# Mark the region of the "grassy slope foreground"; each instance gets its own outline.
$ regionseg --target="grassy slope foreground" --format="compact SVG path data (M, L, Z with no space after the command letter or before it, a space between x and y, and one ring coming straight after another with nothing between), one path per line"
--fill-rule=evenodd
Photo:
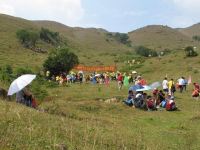
M98 88L88 84L83 87L79 85L75 85L72 87L55 89L60 92L57 99L50 102L43 103L40 107L47 111L45 112L41 112L10 102L0 101L1 110L0 111L0 149L60 149L60 147L66 147L73 150L76 149L83 149L87 150L92 149L130 149L148 149L152 150L161 149L197 149L200 147L199 142L200 133L199 132L200 114L199 109L200 105L199 101L192 100L188 93L184 93L183 95L177 94L176 101L181 111L173 112L160 111L154 112L145 112L140 110L129 108L120 103L107 104L102 101L98 100L98 97L102 98L119 95L123 96L127 91L118 92L114 83L109 89L104 87L99 93ZM68 91L72 97L70 98L68 94L64 95L64 91ZM77 93L81 93L81 95L77 97ZM113 92L113 88L117 90ZM95 94L92 97L91 93Z

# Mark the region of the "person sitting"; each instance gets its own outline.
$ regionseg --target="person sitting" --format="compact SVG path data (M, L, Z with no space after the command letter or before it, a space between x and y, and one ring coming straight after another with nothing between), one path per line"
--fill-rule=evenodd
M144 96L143 98L143 92L137 92L134 100L134 106L137 108L141 108L141 107L143 103L144 98L143 100Z
M19 103L23 103L24 105L25 101L24 94L25 96L23 89L21 90L20 91L16 93L16 102Z
M153 100L152 96L147 96L146 106L148 111L158 110L156 108L156 107L154 99Z
M124 101L125 104L129 106L133 106L134 104L134 94L132 90L131 89L128 93L128 97L127 100Z
M192 97L195 98L199 98L200 91L200 87L197 83L193 83L194 87L192 94Z
M160 104L164 99L165 101L165 92L164 94L163 90L161 90L158 92L158 96L159 102Z
M177 110L176 104L175 104L174 100L170 99L171 100L167 100L166 107L167 112L168 111L172 111Z
M32 93L27 89L29 88L25 88L23 89L24 97L24 104L29 107L32 107L32 100L33 98Z

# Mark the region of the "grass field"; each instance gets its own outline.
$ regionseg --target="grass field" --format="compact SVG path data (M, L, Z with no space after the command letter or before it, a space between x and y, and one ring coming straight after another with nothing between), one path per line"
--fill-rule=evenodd
M39 107L41 111L34 110L18 104L11 102L0 101L1 110L0 111L0 139L0 149L59 149L62 147L66 147L69 149L150 149L200 149L199 136L200 111L199 113L200 102L191 98L190 93L191 87L189 87L188 91L182 94L176 93L176 102L180 110L175 112L168 112L164 110L161 111L149 112L144 111L127 107L120 102L116 103L105 103L104 100L109 98L116 97L120 98L122 101L127 95L127 89L124 88L122 91L118 92L115 81L108 87L101 85L94 85L88 84L82 85L76 84L69 87L61 87L49 90L54 100L43 102Z

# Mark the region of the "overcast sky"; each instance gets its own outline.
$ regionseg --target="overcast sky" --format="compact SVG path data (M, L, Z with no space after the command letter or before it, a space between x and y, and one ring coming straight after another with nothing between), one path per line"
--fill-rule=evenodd
M65 24L69 26L90 27L104 28L109 31L118 32L128 32L133 30L147 25L158 24L167 25L173 27L185 27L200 22L200 0L0 0L0 13L2 13L20 17L31 20L52 20L60 22Z

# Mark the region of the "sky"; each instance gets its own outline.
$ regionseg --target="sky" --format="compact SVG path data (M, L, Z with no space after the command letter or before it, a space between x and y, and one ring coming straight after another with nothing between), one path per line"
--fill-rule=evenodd
M200 23L200 0L0 0L0 13L6 14L31 20L50 20L59 22L72 27L89 27L102 28L107 30L111 32L129 32L141 27L148 25L167 25L171 27L178 28L190 26L196 23Z

